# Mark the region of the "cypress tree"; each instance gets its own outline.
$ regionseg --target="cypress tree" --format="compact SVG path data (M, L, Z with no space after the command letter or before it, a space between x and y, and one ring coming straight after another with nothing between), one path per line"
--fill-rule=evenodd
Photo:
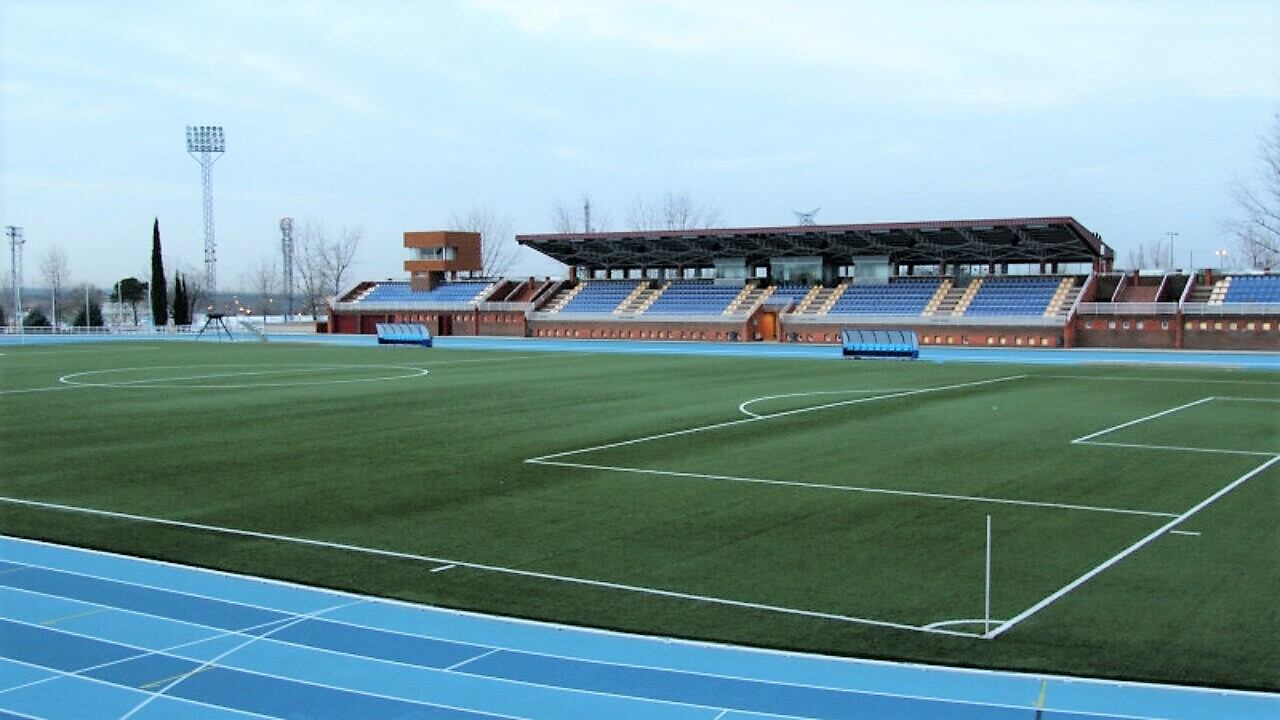
M175 325L189 325L191 321L190 318L190 309L187 297L185 283L180 273L175 273L172 313Z
M160 234L158 223L158 218L156 218L153 227L153 244L151 256L151 275L150 292L153 326L162 326L168 323L168 301L167 289L162 257Z

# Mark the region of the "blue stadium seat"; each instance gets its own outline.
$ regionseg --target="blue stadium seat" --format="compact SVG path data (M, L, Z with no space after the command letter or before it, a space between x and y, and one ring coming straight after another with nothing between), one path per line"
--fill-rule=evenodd
M358 302L396 302L465 303L472 302L492 282L487 280L467 280L442 283L430 292L418 292L411 289L409 282L380 282Z
M1054 276L993 276L985 279L965 311L965 316L997 316L1044 315L1060 284L1062 278Z
M1223 303L1280 303L1280 275L1239 275L1231 277L1227 292L1223 298Z
M894 278L884 284L851 284L829 310L828 314L835 315L921 315L941 283L941 278L914 279Z

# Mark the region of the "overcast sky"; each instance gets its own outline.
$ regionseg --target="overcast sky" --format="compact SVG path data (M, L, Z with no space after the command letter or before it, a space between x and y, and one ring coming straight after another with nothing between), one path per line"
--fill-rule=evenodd
M220 286L234 290L249 267L279 252L279 217L364 230L358 276L373 279L403 276L401 232L443 228L452 214L480 204L512 218L516 232L549 231L552 202L578 203L587 192L620 230L632 200L675 190L718 205L725 225L791 224L793 209L821 208L820 223L1072 215L1124 255L1128 248L1176 233L1177 263L1214 264L1213 250L1231 246L1218 223L1233 216L1228 185L1254 172L1256 142L1280 107L1280 2L1043 3L694 1L680 2L489 0L446 2L0 2L0 223L25 226L28 285L39 284L39 258L55 243L68 251L73 278L105 285L126 274L147 277L152 217L159 216L168 266L200 267L203 247L199 169L183 148L186 124L224 125L228 150L213 172ZM561 267L527 250L513 272L554 273Z

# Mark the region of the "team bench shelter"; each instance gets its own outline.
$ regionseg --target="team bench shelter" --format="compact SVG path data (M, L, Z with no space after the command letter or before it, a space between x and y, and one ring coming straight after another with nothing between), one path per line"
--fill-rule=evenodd
M916 333L911 330L875 330L845 329L841 331L842 350L844 357L883 357L916 359L919 355L919 343Z
M407 344L420 345L424 347L432 347L433 342L431 334L423 324L417 323L378 323L376 326L377 340L379 344Z

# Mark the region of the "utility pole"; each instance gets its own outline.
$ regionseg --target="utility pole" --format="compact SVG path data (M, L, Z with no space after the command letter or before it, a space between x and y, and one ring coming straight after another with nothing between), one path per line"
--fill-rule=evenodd
M590 197L585 197L584 200L583 210L584 220L584 233L592 233Z
M1169 231L1165 233L1169 240L1169 269L1172 270L1175 264L1174 257L1174 241L1179 235L1179 233L1174 231Z

